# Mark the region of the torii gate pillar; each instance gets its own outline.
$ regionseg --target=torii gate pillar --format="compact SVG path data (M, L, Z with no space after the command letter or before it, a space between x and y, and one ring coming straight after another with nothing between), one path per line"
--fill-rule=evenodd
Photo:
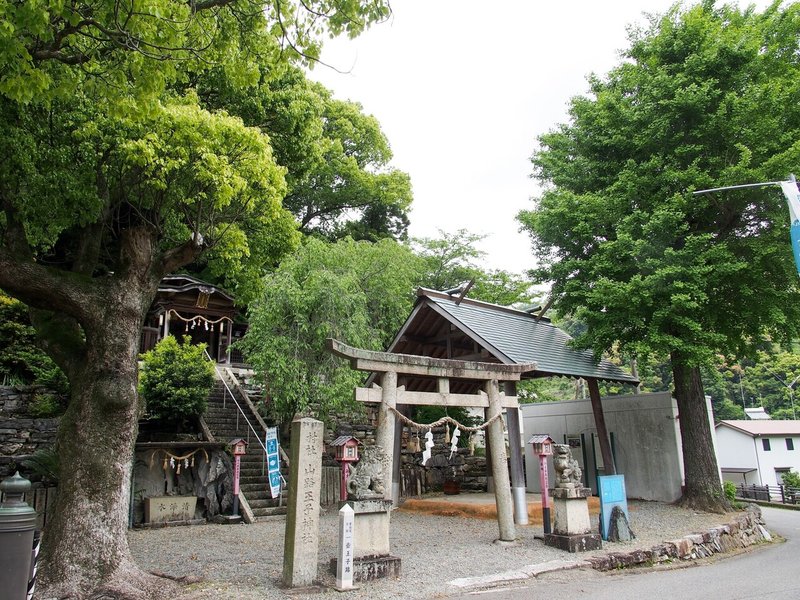
M500 535L499 540L503 542L512 542L516 539L510 485L505 444L503 424L501 418L497 418L487 427L487 434L491 457L491 468L494 479L494 489L497 511L499 531ZM486 390L489 401L489 407L487 413L488 420L502 413L502 406L498 379L493 379L486 382Z
M395 439L395 424L396 418L392 409L396 408L397 402L397 371L387 371L381 374L381 402L378 409L378 419L376 431L376 444L384 450L385 461L383 467L383 478L385 490L384 499L393 500L392 488Z

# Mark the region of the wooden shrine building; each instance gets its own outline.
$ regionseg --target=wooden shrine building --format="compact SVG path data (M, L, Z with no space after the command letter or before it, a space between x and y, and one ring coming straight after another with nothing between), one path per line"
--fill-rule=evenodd
M188 335L195 344L205 343L211 358L220 363L242 364L240 352L230 346L247 331L247 323L237 322L238 310L234 298L223 289L188 275L168 275L161 280L155 300L147 314L142 333L140 346L142 353L151 349L168 334L180 339Z

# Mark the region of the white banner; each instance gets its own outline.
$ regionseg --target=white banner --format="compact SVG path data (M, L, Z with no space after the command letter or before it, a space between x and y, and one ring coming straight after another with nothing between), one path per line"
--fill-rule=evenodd
M279 446L277 428L268 428L266 434L265 445L267 453L268 478L270 487L271 495L273 499L279 497L281 485Z
M789 206L790 216L790 232L794 257L798 272L800 275L800 192L795 181L790 180L781 182L781 187Z

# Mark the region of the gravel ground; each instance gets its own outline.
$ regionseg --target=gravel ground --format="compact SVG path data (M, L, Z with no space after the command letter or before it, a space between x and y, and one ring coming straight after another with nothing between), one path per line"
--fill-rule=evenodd
M186 586L180 600L207 600L211 599L262 600L329 596L340 598L333 588L310 594L280 590L285 520L278 519L251 525L206 525L130 531L129 538L134 555L144 569L166 573L175 577L190 576L200 577L203 581ZM401 576L398 580L384 580L361 585L360 589L347 594L348 600L440 597L457 591L446 583L456 578L491 574L557 559L575 559L586 555L570 555L546 546L536 537L542 534L541 526L517 526L518 545L509 547L493 544L498 535L498 526L495 520L427 515L400 509L391 513L391 552L402 559ZM630 501L629 505L631 526L638 539L627 543L604 543L602 552L625 552L638 548L649 548L657 543L708 529L729 520L725 515L698 513L659 503ZM335 578L328 572L329 560L335 556L338 521L336 511L332 509L321 513L320 526L319 571L321 583L332 587Z

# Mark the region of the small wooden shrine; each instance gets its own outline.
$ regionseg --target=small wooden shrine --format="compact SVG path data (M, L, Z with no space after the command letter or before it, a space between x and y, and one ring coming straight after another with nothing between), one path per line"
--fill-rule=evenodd
M247 331L247 324L237 320L238 309L234 298L223 289L188 275L169 275L162 279L155 299L147 315L142 332L140 348L142 352L152 349L156 343L168 335L172 335L179 339L188 335L195 344L205 343L210 356L219 363L240 364L242 360L239 352L230 346Z

